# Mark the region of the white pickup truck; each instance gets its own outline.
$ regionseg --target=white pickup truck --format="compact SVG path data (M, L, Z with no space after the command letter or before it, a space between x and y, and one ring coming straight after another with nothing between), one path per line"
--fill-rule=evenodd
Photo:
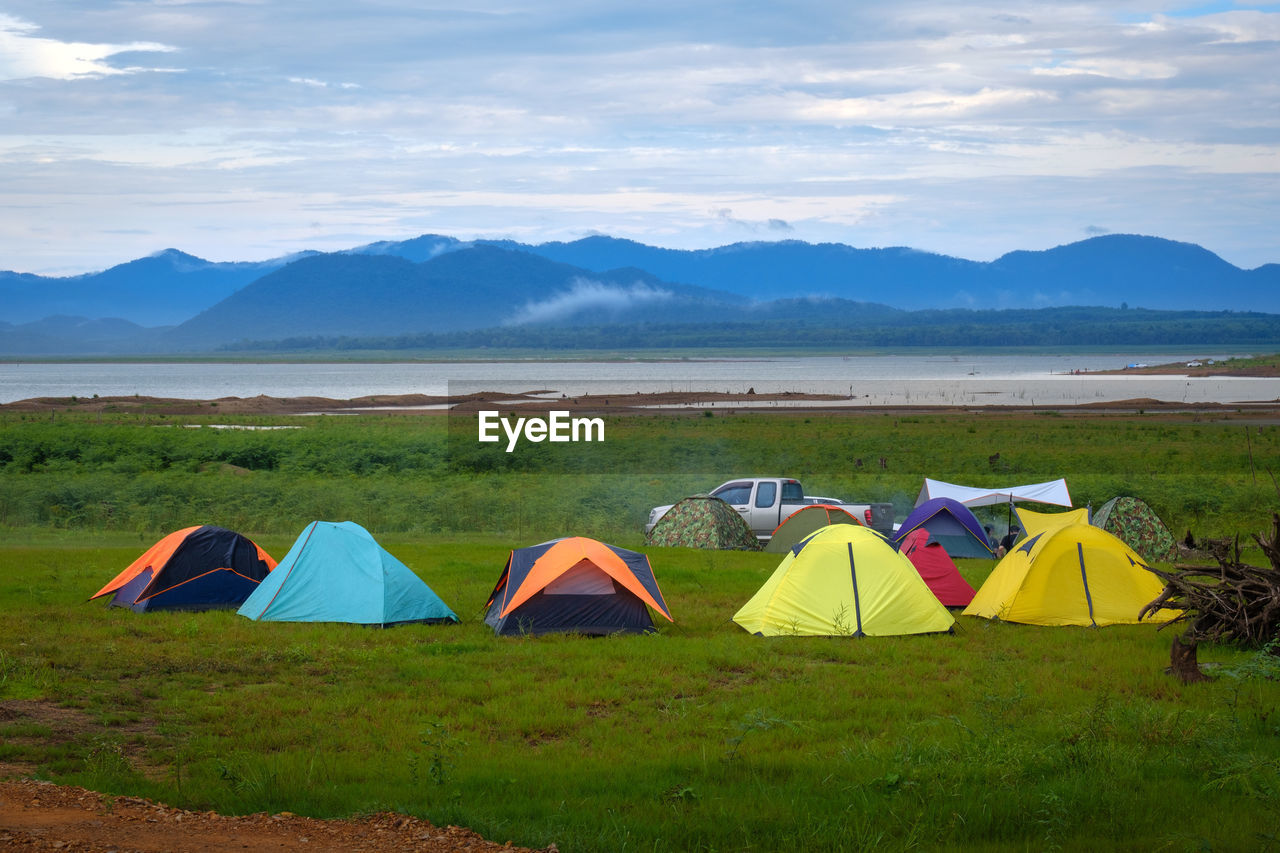
M799 481L787 478L743 478L724 483L710 492L712 496L719 497L739 512L760 541L769 541L775 528L790 514L803 506L822 503L840 506L868 526L887 535L893 535L894 508L892 503L850 504L838 499L806 496ZM672 505L654 507L649 514L645 529L646 536Z

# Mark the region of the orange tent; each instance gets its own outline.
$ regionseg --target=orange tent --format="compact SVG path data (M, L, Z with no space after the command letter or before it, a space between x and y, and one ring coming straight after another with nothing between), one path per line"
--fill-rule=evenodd
M221 527L205 525L181 529L162 538L105 586L92 596L90 600L114 593L111 605L126 607L139 611L154 609L173 609L196 610L238 607L276 564L274 559L248 538Z
M651 607L673 622L646 556L584 537L568 537L512 551L488 603L485 621L499 634L536 634L554 632L597 634L651 631L654 625L646 607Z
M785 553L811 534L824 527L833 524L849 524L865 526L862 521L842 507L829 504L813 504L799 508L788 515L774 530L764 551L774 553Z

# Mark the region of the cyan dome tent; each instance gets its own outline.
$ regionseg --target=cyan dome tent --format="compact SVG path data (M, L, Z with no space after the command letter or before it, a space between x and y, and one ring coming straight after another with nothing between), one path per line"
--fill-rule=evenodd
M876 531L856 525L840 524L823 528L795 545L764 585L732 618L739 626L754 634L765 636L882 636L949 631L955 619L933 594L913 564Z
M654 625L647 608L652 608L673 622L646 555L583 537L567 537L512 551L488 602L485 621L499 635L534 635L552 633L602 635L651 632Z
M1093 514L1092 523L1118 537L1136 551L1145 559L1152 562L1169 562L1177 559L1179 552L1174 537L1156 513L1141 499L1128 496L1113 497Z
M277 563L256 544L239 533L212 524L185 528L169 534L160 540L95 594L90 600L114 593L109 605L129 608L138 612L170 609L185 610L229 609L241 605Z
M379 545L369 532L357 523L314 521L305 529L271 575L254 591L239 609L238 614L254 620L271 621L338 622L385 626L414 622L458 622L457 616L415 573Z
M919 529L927 530L929 541L942 546L951 558L993 558L994 554L988 543L983 526L968 508L957 500L946 497L936 497L928 500L914 509L902 523L893 540L901 544L910 533Z
M775 528L769 541L763 550L772 553L784 553L804 538L822 528L832 524L862 524L857 518L842 507L828 504L813 504L795 510Z
M1141 610L1160 595L1165 584L1142 563L1140 556L1115 536L1088 523L1076 522L1055 526L1047 523L1028 531L1028 536L998 563L962 614L1019 623L1054 626L1073 625L1100 627L1113 624L1137 624ZM1160 611L1141 621L1160 622L1172 617L1169 611Z
M748 524L734 508L718 497L707 495L698 495L682 499L670 508L655 525L646 537L647 544L657 546L731 550L760 550L760 544Z

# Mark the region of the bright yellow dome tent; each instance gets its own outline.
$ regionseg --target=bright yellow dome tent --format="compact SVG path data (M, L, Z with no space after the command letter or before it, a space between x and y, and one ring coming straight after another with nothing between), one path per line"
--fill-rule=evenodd
M1089 524L1089 508L1082 508L1060 512L1046 513L1029 510L1018 507L1015 511L1023 529L1028 537L1072 524Z
M1162 593L1164 583L1144 565L1138 554L1113 534L1079 521L1056 525L1047 521L1053 514L1029 521L1021 511L1029 534L999 562L962 614L1029 624L1054 626L1069 625L1096 626L1139 623L1138 612ZM1173 615L1161 610L1142 622L1159 622Z
M826 526L797 543L762 587L732 618L747 631L764 636L882 636L949 631L955 619L931 592L911 562L895 550L883 536L870 528L846 524Z

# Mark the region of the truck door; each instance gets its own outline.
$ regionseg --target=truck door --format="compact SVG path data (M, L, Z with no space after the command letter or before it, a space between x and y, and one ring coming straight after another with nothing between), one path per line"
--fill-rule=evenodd
M778 491L778 483L774 481L760 481L757 486L748 523L757 535L768 535L774 530L779 522L780 506Z
M749 526L751 526L752 494L754 484L750 481L740 481L729 483L715 490L712 494L728 503L742 516Z

